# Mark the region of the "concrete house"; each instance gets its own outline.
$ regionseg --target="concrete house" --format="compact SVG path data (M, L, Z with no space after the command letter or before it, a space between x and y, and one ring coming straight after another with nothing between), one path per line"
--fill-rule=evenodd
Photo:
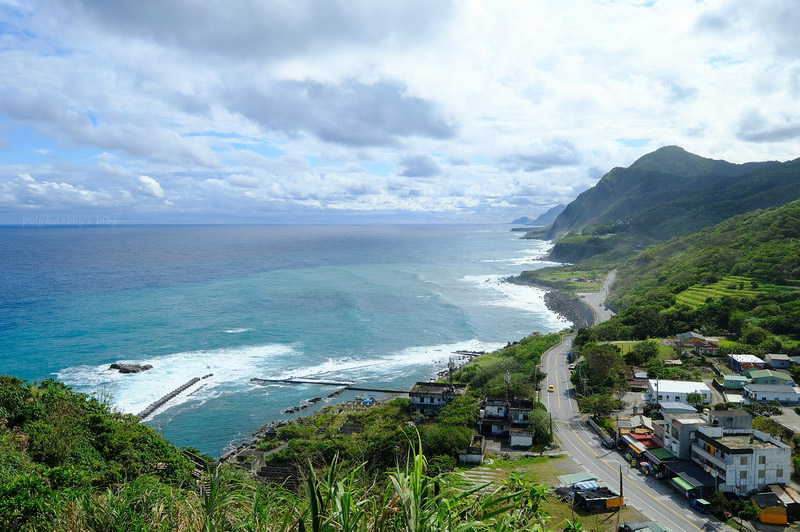
M792 385L795 383L789 374L773 370L766 369L762 370L752 369L745 372L745 375L748 376L753 384L771 384Z
M688 395L695 392L703 394L705 398L705 403L711 403L711 393L710 389L705 383L701 382L673 381L671 380L649 379L648 390L645 394L645 401L649 404L658 404L662 402L677 402L686 403Z
M766 354L765 357L765 361L767 365L774 369L786 369L790 367L791 362L788 355L784 354Z
M695 351L698 355L709 356L717 356L719 353L719 345L713 342L708 341L702 342L695 345Z
M758 369L764 369L765 363L762 359L750 354L728 354L728 365L736 372L740 373L748 367L754 366ZM749 365L746 367L742 366Z
M744 396L750 403L776 401L786 404L793 404L800 403L800 388L791 385L769 384L751 384L744 385Z
M752 429L725 429L721 426L706 425L699 427L697 434L697 442L692 444L692 460L704 467L717 477L718 489L743 495L766 488L769 484L789 484L791 469L791 450L787 445L765 433Z
M723 387L730 389L737 389L742 390L745 384L749 383L749 379L745 376L739 375L727 375L727 374L723 376Z
M695 413L693 414L671 414L665 415L664 435L663 440L665 449L669 450L672 454L681 459L688 460L691 455L691 444L696 441L696 433L699 427L708 421L701 414Z
M440 410L456 397L462 395L466 392L466 385L462 384L457 384L451 385L447 383L423 382L417 382L409 392L410 403L409 408L410 412L425 413Z
M512 446L529 447L533 444L534 435L529 426L530 416L533 409L533 401L529 399L521 399L487 398L482 402L478 421L479 431L483 434L489 436L508 436Z

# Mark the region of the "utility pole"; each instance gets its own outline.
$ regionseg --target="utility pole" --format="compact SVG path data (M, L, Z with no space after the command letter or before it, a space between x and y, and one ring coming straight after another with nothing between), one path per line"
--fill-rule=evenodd
M550 413L550 440L552 443L553 439L553 428L552 413Z
M509 400L509 391L511 379L510 372L508 371L507 370L504 380L506 384L506 402L510 401Z

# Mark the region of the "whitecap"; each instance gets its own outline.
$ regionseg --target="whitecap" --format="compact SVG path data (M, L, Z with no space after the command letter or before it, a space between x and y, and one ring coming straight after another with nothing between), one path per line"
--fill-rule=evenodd
M123 360L118 362L145 364L151 364L153 369L135 374L122 374L109 368L108 364L97 366L84 365L65 368L56 374L58 379L75 387L78 391L108 396L114 408L120 412L136 414L158 399L194 378L211 375L168 402L165 408L170 408L191 400L205 400L236 391L230 387L237 388L259 374L274 371L274 367L284 365L287 360L296 359L295 347L281 344L271 344L262 346L185 352L136 360ZM201 389L196 389L202 384L206 385Z

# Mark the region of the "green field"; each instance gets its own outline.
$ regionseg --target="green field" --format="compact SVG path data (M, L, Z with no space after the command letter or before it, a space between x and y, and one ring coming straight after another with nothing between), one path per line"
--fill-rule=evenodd
M710 300L718 300L725 296L752 297L764 294L768 291L778 287L774 285L762 284L755 283L750 277L736 276L726 276L721 280L713 284L702 286L696 285L676 295L676 304L683 304L691 307L696 308L706 303ZM787 287L779 287L784 290Z
M658 359L662 361L675 359L677 356L674 348L666 345L660 344L659 349ZM614 341L608 342L619 347L623 356L632 350L633 346L639 343L639 341Z
M579 270L562 267L554 268L552 267L528 272L535 280L543 281L545 285L555 287L565 292L599 292L602 288L602 282L592 282L596 279L605 279L607 272L602 270ZM575 280L582 277L588 280L588 282L580 281Z

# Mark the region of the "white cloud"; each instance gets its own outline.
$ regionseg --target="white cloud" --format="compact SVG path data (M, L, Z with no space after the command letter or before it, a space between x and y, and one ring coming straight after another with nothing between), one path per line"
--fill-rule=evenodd
M164 197L164 192L160 184L154 179L148 176L140 175L138 178L140 184L137 189L144 194L149 196L156 197Z
M203 214L304 217L310 210L443 212L456 218L505 219L509 213L535 215L529 210L569 201L614 166L625 165L663 144L677 144L700 155L737 161L794 159L800 155L800 50L796 36L798 11L792 0L770 0L764 5L743 0L578 1L561 4L538 0L523 3L394 1L268 2L207 3L111 2L58 0L5 5L1 10L0 88L0 184L7 212L60 200L115 205L122 209L149 209L166 194L159 183L169 183L169 202L158 202L165 211ZM20 173L37 176L43 196L21 187Z

